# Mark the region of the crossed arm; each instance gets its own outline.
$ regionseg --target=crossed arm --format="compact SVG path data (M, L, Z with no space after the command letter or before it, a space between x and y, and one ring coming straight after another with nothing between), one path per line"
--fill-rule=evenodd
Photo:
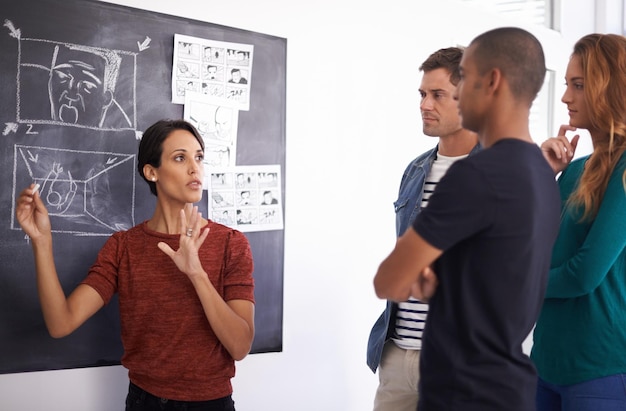
M394 248L390 254L380 265L374 279L374 287L378 298L393 300L398 302L407 300L410 295L422 301L427 301L435 293L438 282L435 273L430 269L430 265L441 255L443 251L432 246L415 231L411 226L403 235L399 237Z

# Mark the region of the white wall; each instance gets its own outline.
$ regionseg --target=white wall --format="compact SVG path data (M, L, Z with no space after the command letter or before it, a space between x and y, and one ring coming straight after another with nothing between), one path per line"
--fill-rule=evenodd
M284 352L252 355L238 364L234 397L239 411L266 410L312 411L325 410L360 411L370 409L378 378L365 366L365 348L371 326L385 305L373 295L372 279L378 265L391 249L395 240L393 203L403 168L411 159L434 144L436 140L421 136L418 87L420 79L418 65L435 49L469 41L478 33L499 25L516 23L487 15L470 12L451 0L428 4L409 0L370 1L366 0L327 0L304 2L284 0L177 0L117 0L113 3L187 17L287 38L287 123L284 310ZM122 410L128 381L123 367L96 368L0 375L0 410ZM564 36L533 28L545 46L549 65L557 69L557 84L562 83L564 66L575 39L594 30L593 1L587 0L565 10L561 24ZM557 130L565 110L557 102ZM557 101L563 91L557 88Z

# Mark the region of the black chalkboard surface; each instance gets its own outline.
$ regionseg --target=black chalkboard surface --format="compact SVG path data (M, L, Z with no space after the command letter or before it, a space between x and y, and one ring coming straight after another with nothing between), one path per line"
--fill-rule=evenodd
M32 182L46 182L41 192L49 208L54 234L55 257L62 286L67 294L84 278L98 251L111 233L144 221L151 216L155 200L137 174L135 156L141 131L160 118L183 118L183 106L171 103L171 87L174 34L180 34L213 40L254 45L253 82L250 86L250 109L239 113L236 165L280 165L284 173L285 157L285 119L286 39L228 27L91 0L29 0L28 5L18 0L5 0L0 5L0 15L3 25L0 35L0 116L2 135L0 139L0 318L0 373L10 373L119 364L122 352L117 300L113 301L71 335L61 339L51 339L45 328L37 295L31 246L15 220L14 207L16 194ZM282 351L282 307L284 230L247 232L255 260L256 304L256 334L252 353ZM104 81L114 85L115 94L99 102L99 109L82 111L53 97L58 92L49 80L50 67L73 59L78 54L94 56L93 66L102 66ZM56 79L60 82L79 82L75 77ZM82 81L82 87L98 87L87 80ZM199 207L207 216L207 205L204 199Z

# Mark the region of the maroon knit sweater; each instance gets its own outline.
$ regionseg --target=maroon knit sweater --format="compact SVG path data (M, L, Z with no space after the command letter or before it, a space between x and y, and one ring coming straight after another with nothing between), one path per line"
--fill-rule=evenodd
M175 251L179 246L179 236L160 233L150 230L145 222L126 231L113 234L104 245L83 284L89 285L97 291L107 304L117 291L119 297L122 342L124 347L122 363L129 371L129 378L135 384L157 397L186 401L204 401L223 397L232 393L231 379L235 374L234 360L219 341L210 326L193 286L185 274L179 271L171 259L156 246L159 241L167 242ZM225 301L240 299L254 301L253 259L247 238L240 232L209 220L210 232L199 252L203 267L217 291Z

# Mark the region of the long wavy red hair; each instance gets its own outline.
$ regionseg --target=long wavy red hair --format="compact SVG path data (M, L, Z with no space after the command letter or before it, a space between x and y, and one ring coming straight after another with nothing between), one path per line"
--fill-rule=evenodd
M587 162L578 186L567 201L569 205L583 207L583 219L593 219L597 213L608 184L612 171L626 149L626 37L620 35L595 33L584 36L576 43L572 54L580 58L584 75L584 94L592 128L604 134L606 138L595 138L593 152ZM626 191L626 171L621 177Z

